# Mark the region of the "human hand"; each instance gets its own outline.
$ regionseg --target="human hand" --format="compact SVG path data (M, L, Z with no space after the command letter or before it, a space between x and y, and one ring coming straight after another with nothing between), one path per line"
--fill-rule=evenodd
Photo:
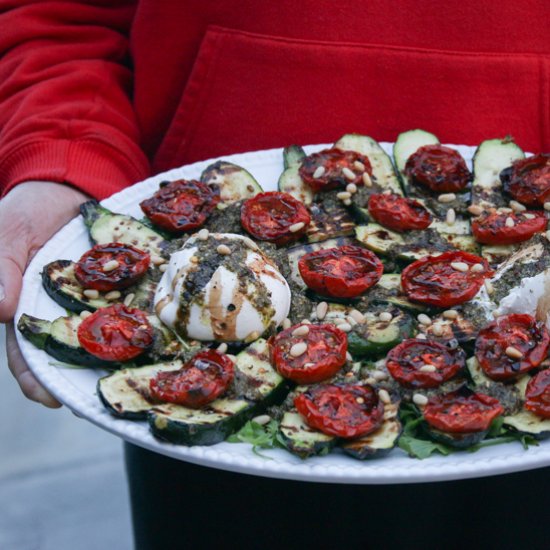
M9 368L26 397L51 408L61 407L60 403L42 387L28 368L17 345L13 321L21 289L23 274L29 262L40 247L62 226L77 214L79 205L90 197L71 187L61 184L49 182L29 181L18 185L7 194L0 202L0 322L9 324L6 328L6 348Z

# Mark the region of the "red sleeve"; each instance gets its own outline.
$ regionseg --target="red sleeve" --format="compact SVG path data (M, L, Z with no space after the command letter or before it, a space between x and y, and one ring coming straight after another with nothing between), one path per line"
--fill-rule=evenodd
M0 190L4 193L19 182L30 180L46 180L68 183L98 198L102 198L146 176L149 171L148 162L139 145L139 132L131 101L132 75L129 62L128 37L136 2L122 0L58 1L0 0Z

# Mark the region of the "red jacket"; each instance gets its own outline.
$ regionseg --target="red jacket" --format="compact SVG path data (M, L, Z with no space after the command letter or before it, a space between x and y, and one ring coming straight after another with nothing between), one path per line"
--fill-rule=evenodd
M277 0L220 0L58 1L0 0L0 190L32 178L68 182L100 198L155 172L200 159L231 153L301 143L330 142L346 132L362 132L380 140L394 140L399 132L419 126L435 133L444 142L475 144L486 138L512 135L526 151L550 150L550 41L548 37L549 0L463 0L452 2L420 0Z

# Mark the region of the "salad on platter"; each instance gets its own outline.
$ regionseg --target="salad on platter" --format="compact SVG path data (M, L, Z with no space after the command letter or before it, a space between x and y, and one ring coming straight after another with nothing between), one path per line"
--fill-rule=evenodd
M153 195L140 203L143 220L111 211L92 200L80 207L93 246L77 261L58 259L42 267L43 290L68 313L52 321L22 314L17 328L26 339L65 365L107 370L97 383L97 395L106 409L117 418L148 422L152 434L160 440L188 446L217 444L223 441L251 443L255 449L281 447L302 458L339 451L360 460L384 456L397 446L416 459L512 441L528 446L550 434L550 243L547 228L550 205L550 154L527 155L510 139L488 139L477 147L471 172L461 154L424 130L412 130L398 135L391 158L372 137L347 133L332 146L308 155L296 144L285 149L277 191L264 191L248 170L224 160L213 163L195 180L164 181Z

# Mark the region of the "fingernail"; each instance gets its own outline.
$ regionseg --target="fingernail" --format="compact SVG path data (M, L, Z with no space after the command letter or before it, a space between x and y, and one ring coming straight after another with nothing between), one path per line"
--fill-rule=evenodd
M6 297L4 288L2 284L0 282L0 302L2 302L5 298Z

